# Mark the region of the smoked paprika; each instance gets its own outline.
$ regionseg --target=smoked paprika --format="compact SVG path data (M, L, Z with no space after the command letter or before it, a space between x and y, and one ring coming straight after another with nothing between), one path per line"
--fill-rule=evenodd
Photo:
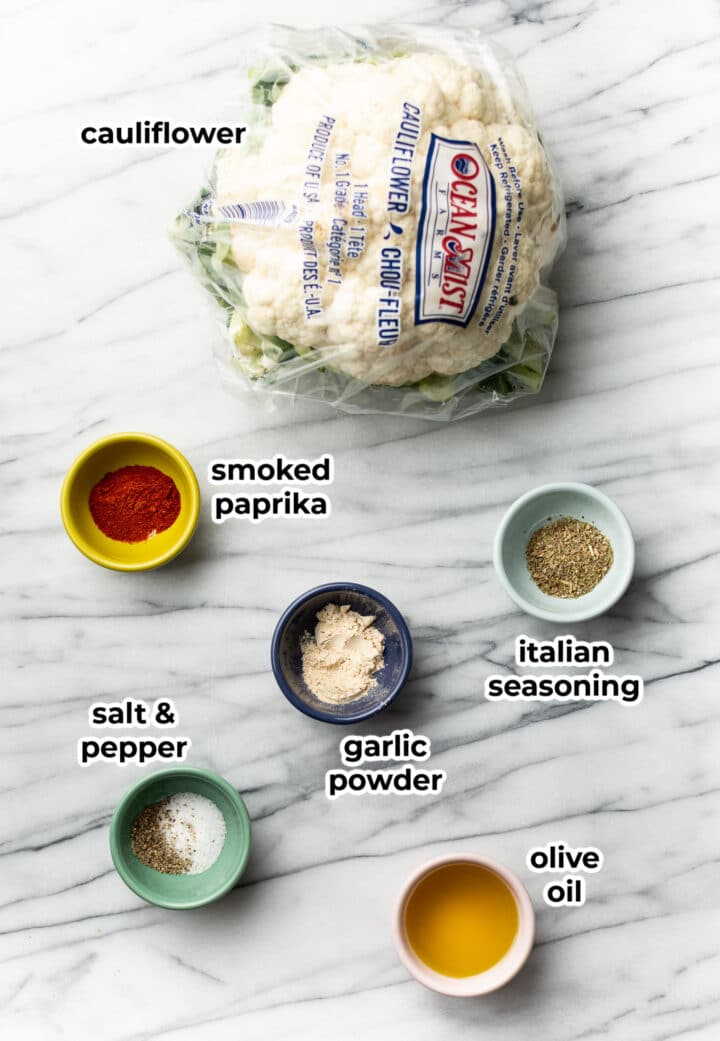
M89 508L96 525L108 537L117 541L132 543L142 541L169 528L176 520L180 512L181 500L177 486L171 478L155 467L142 465L130 465L106 474L91 490L89 498Z

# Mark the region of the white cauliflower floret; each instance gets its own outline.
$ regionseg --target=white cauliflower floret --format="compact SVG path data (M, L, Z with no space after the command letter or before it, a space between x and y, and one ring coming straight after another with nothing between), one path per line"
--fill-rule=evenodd
M271 111L271 124L257 151L247 155L242 148L223 152L216 167L216 191L218 204L272 200L298 205L301 219L312 218L322 287L320 313L307 317L302 281L303 252L297 225L278 227L239 223L231 226L231 254L241 274L248 327L264 337L278 337L311 352L314 358L366 383L398 386L417 382L433 373L454 376L495 355L511 333L513 321L537 288L542 265L553 252L559 217L555 211L551 173L539 139L512 105L508 91L499 89L488 75L436 53L421 53L377 63L359 62L305 67L291 77ZM415 247L422 201L423 177L432 135L476 143L496 182L496 230L486 278L473 317L466 327L435 321L415 325ZM501 315L488 330L479 322L492 292L492 274L500 261L507 198L493 158L501 144L520 181L523 212L512 291ZM334 218L343 215L351 225L351 214L335 207L336 156L347 152L353 185L367 183L366 217L355 222L364 227L365 249L357 259L344 256L341 285L328 280L328 240ZM404 252L400 305L401 330L396 343L386 347L378 344L377 312L382 291L378 285L381 255L390 219L401 229ZM421 111L421 129L412 166L409 213L388 213L388 185L391 154L405 102ZM303 198L309 147L318 122L325 115L335 120L322 168L318 203Z

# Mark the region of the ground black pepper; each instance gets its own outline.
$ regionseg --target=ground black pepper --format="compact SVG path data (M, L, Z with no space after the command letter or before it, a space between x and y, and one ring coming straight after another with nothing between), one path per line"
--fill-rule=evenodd
M164 832L164 824L173 818L169 816L168 809L169 800L166 799L146 807L134 820L131 830L131 840L133 852L145 865L165 874L187 874L192 866L190 858L179 853L168 842Z

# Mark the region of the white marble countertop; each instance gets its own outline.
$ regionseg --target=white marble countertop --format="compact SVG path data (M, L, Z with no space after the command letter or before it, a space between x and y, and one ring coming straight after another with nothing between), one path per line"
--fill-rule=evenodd
M338 415L317 405L264 409L223 390L210 356L215 331L206 302L164 234L168 219L197 185L206 157L196 150L82 150L75 139L79 125L99 118L212 117L231 88L249 19L338 21L336 4L267 1L261 10L227 2L116 5L10 0L3 14L3 225L2 646L0 830L0 1030L25 1039L376 1041L667 1041L717 1041L720 949L720 714L717 690L719 421L718 416L718 9L710 0L577 0L409 3L367 0L361 16L480 26L516 54L567 193L569 244L555 277L562 304L561 336L544 391L532 404L448 426ZM518 493L552 478L584 480L610 493L627 513L637 535L637 574L630 592L607 618L573 628L578 637L612 640L620 668L646 678L645 701L638 708L491 705L481 696L485 675L511 666L515 635L556 633L514 610L492 573L490 541L503 511ZM98 435L124 429L146 429L177 443L201 474L213 456L336 455L332 520L212 527L206 514L190 550L172 566L149 575L119 575L94 567L77 553L60 527L57 493L74 455ZM274 621L292 598L315 583L347 577L380 588L404 610L414 634L417 659L411 683L379 727L411 726L434 741L433 763L449 774L442 797L325 799L323 772L338 763L338 731L300 716L281 696L267 665ZM182 914L145 906L111 868L107 835L112 809L138 772L109 765L80 770L74 752L92 699L172 695L193 743L191 762L223 773L244 794L254 823L254 849L244 884L215 907ZM410 980L392 949L389 913L403 879L429 856L451 850L485 852L519 871L538 906L537 947L514 984L484 1000L452 1002ZM607 859L582 908L549 910L540 901L543 880L523 867L528 848L557 839L600 846Z

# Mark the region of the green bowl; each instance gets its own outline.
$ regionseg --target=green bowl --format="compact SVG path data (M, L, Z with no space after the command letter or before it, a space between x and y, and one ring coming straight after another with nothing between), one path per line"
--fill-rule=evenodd
M633 574L635 555L633 535L628 521L618 506L608 496L591 486L579 483L567 482L543 485L528 492L513 503L497 530L494 547L494 565L501 583L509 595L522 610L543 620L560 624L576 623L596 617L610 609L627 590ZM528 541L537 529L565 515L592 523L609 539L613 550L613 565L593 590L577 599L556 598L545 594L536 586L527 567L525 552Z
M110 849L114 866L127 886L142 899L157 906L178 910L196 908L216 901L233 888L245 870L249 855L251 842L250 820L244 802L236 790L224 779L207 770L189 767L177 767L156 772L138 781L124 796L114 812L110 827ZM137 815L148 806L172 795L184 792L190 792L209 798L221 811L226 823L226 837L220 856L210 868L198 874L178 875L163 874L144 864L134 855L131 844L131 827Z

